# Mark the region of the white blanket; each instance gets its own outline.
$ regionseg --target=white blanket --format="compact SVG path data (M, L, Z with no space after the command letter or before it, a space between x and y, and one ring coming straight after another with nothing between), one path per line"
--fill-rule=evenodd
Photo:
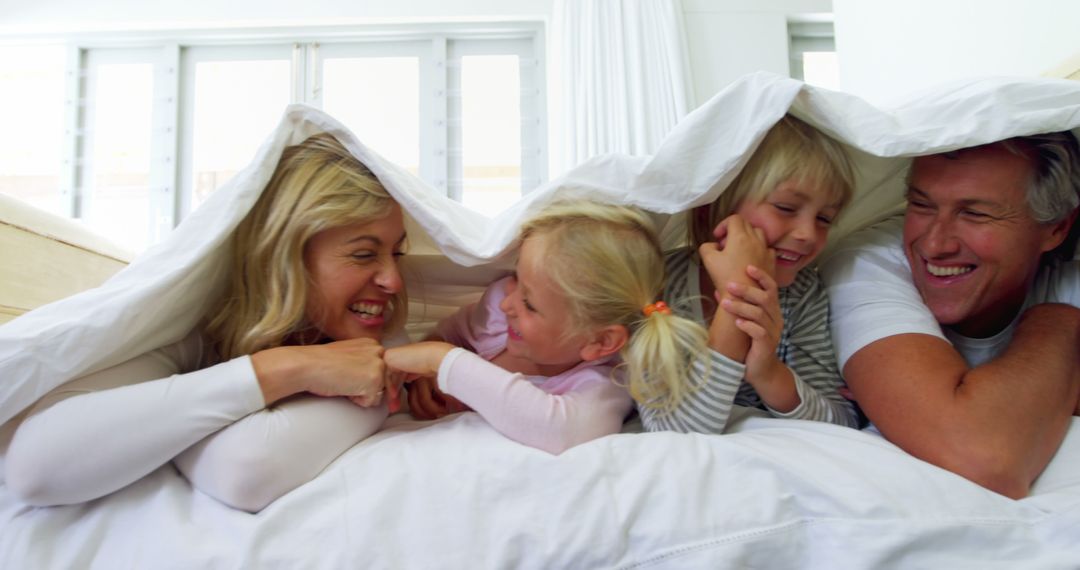
M874 434L809 422L749 418L730 435L625 434L603 438L554 457L504 439L475 414L464 413L430 425L394 416L383 432L351 449L315 480L254 515L231 510L192 490L170 465L108 497L80 506L40 509L22 506L0 487L0 561L9 568L491 567L562 568L603 567L1076 567L1080 553L1080 422L1074 421L1069 438L1028 499L1014 502L908 456ZM737 83L685 118L653 157L600 156L535 191L493 220L467 210L371 151L336 121L313 108L292 107L249 167L216 193L166 240L101 287L33 311L0 328L0 423L7 421L50 389L70 379L177 340L189 331L220 286L221 245L258 196L284 147L322 130L333 133L375 172L408 212L410 295L419 328L470 297L506 264L518 223L529 212L554 198L571 194L639 205L664 215L710 201L729 183L767 129L789 110L850 145L859 166L857 197L834 234L842 234L881 218L899 204L907 156L989 142L1010 136L1080 127L1080 84L1061 80L986 80L943 87L892 110L880 110L848 95L815 89L778 76L757 73Z

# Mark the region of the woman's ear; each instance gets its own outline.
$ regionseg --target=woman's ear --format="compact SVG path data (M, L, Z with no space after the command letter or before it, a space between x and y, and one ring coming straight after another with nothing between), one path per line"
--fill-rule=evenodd
M591 361L603 358L619 352L629 340L629 334L627 328L622 325L610 325L601 328L593 333L591 338L581 350L580 355L583 361Z

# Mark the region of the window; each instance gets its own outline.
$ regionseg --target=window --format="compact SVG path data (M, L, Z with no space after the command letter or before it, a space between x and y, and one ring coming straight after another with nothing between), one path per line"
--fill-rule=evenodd
M316 62L319 81L315 86L313 99L326 111L346 125L362 142L384 157L416 174L421 174L421 125L431 123L431 110L421 108L421 93L431 93L433 77L423 72L432 66L431 48L427 42L392 42L363 45L351 44L331 44L315 46L313 58ZM435 181L430 177L425 177L430 183Z
M822 17L806 16L807 21L788 21L790 64L791 76L812 85L838 90L839 84L838 62L835 48L834 27L831 21L827 21Z
M33 109L17 117L16 129L36 138L8 137L0 157L0 191L80 220L115 241L137 251L153 244L251 161L289 103L305 103L323 109L344 124L370 149L421 177L436 189L485 214L495 214L544 181L546 155L542 27L535 23L422 26L408 29L307 29L301 42L279 32L244 32L223 41L221 32L154 42L84 38L68 46L5 48L0 66L0 95L11 108Z
M292 101L292 45L244 47L190 47L183 50L181 56L182 81L181 132L185 134L180 173L182 190L179 205L181 215L185 215L199 206L215 190L250 163L259 147L279 121L283 110Z
M153 50L90 50L84 59L85 79L84 117L80 169L76 178L74 213L94 230L115 242L136 250L145 249L154 233L151 226L158 214L152 207L152 195L157 189L150 184L154 155L153 141L155 137L154 112L156 61L157 53Z
M67 51L63 46L0 47L0 109L5 109L4 136L0 137L0 193L16 197L39 208L64 215L69 213L60 193L63 170L65 114L65 66Z

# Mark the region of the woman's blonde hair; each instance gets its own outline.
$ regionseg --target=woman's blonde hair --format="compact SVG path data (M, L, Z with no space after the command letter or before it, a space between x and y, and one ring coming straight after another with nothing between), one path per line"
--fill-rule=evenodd
M209 312L204 330L219 359L226 360L293 341L316 327L305 318L305 311L311 283L304 261L305 246L312 237L322 231L347 225L368 223L388 216L396 203L376 177L330 134L322 133L286 148L269 183L251 210L240 223L229 241L231 261L225 294ZM390 316L385 329L394 330L404 322L407 305L403 289L393 296L389 305Z
M733 213L744 199L761 201L780 184L791 179L830 191L831 197L841 211L850 199L854 185L854 174L850 159L841 144L805 122L788 114L771 128L742 170L722 194L713 203L693 209L688 225L690 243L695 247L715 240L712 233L718 223Z
M621 352L627 371L627 386L633 398L643 405L667 411L673 410L683 396L690 363L706 354L707 331L698 323L671 313L654 312L647 317L642 310L659 299L665 279L663 255L655 227L645 214L634 208L587 201L565 201L552 204L524 223L520 235L523 240L543 235L542 269L566 298L570 313L571 329L566 334L581 333L598 326L621 325L626 326L630 339Z

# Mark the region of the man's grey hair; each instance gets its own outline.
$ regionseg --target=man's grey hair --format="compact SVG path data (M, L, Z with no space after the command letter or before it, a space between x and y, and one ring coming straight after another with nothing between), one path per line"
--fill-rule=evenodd
M1060 222L1069 216L1080 204L1080 147L1072 133L1067 131L1013 138L1003 142L1011 152L1031 156L1034 173L1026 194L1027 202L1033 217L1036 221L1043 224Z
M1040 224L1055 224L1068 218L1080 205L1080 146L1070 130L1010 138L987 146L999 144L1009 151L1028 159L1032 165L1033 173L1026 192L1026 201L1033 219ZM1070 229L1066 238L1059 246L1047 254L1051 258L1072 259L1080 234L1080 224L1074 223ZM965 149L941 153L947 158L958 158Z

